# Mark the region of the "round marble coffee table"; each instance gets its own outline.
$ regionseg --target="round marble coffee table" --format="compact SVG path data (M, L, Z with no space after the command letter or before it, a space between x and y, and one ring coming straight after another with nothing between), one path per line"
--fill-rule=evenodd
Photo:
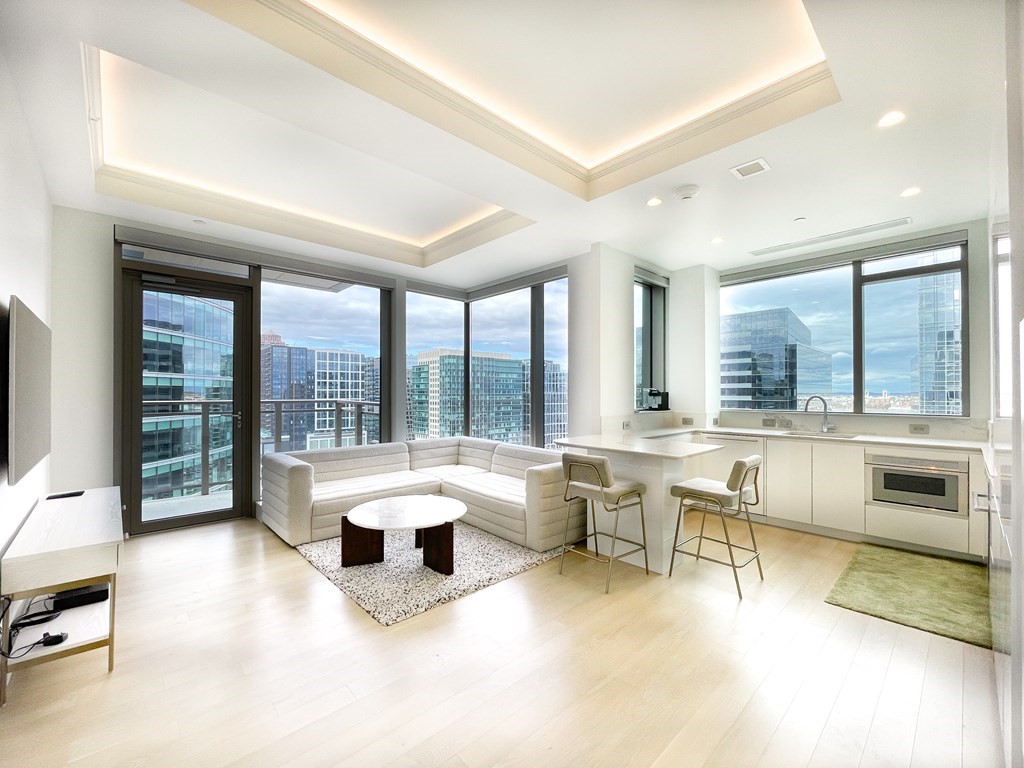
M449 576L454 572L453 521L466 514L467 508L463 502L448 497L435 495L408 495L378 499L358 505L342 517L341 562L343 567L384 562L384 530L416 529L416 548L422 547L424 565Z

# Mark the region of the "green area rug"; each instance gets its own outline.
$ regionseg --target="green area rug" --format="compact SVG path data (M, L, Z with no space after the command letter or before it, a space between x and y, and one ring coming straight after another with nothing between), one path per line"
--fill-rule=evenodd
M983 565L865 544L861 544L845 570L840 576L826 599L828 603L986 648L992 648L987 571Z

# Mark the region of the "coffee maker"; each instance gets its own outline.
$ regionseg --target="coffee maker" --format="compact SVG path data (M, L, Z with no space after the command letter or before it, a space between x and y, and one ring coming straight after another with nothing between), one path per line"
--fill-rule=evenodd
M644 406L643 410L668 410L668 392L651 388L643 390L644 394L643 398L644 402Z

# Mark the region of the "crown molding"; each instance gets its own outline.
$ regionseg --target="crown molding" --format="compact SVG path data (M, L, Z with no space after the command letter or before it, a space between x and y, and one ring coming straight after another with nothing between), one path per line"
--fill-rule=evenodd
M288 211L186 183L112 165L103 165L95 171L96 191L136 202L319 244L412 266L424 268L534 223L530 220L509 211L501 210L422 247L384 236L370 233L314 217Z
M348 83L516 165L521 168L582 198L586 198L588 169L584 166L383 48L335 19L299 0L185 0L190 4Z
M588 179L593 199L653 175L693 160L840 101L840 95L827 64L823 61L768 85L621 154L591 169Z
M300 0L185 0L192 5L267 42L356 87L430 123L582 199L590 201L841 100L828 66L824 61L782 79L622 153L594 167L589 168L398 57L341 22Z
M424 266L430 266L458 254L492 241L533 224L534 221L508 210L500 210L482 219L434 241L423 248Z

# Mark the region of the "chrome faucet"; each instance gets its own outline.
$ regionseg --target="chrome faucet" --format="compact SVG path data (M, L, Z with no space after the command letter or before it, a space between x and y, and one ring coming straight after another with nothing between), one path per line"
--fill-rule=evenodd
M823 418L821 428L822 433L837 431L837 425L833 423L828 422L828 406L827 401L821 396L815 395L810 397L809 397L805 403L804 411L809 412L809 405L812 400L820 400L823 407Z

